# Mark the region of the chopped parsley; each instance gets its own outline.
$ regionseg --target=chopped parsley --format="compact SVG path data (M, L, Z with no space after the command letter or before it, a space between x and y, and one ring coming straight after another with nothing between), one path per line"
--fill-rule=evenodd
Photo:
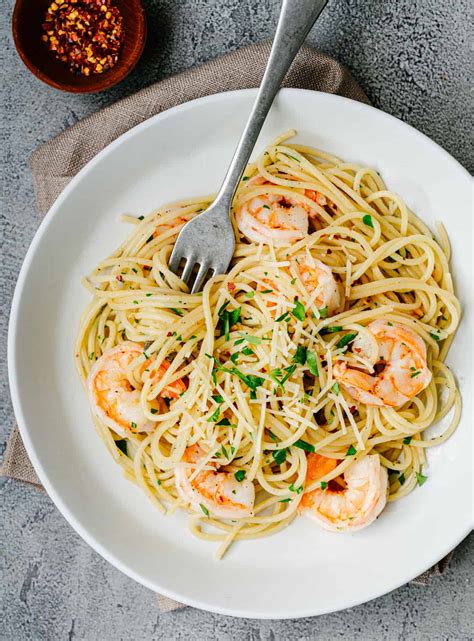
M346 453L346 456L354 456L357 452L356 448L351 444Z
M136 423L132 421L131 424L130 422L131 428L132 430L136 430L137 429L137 425Z
M357 333L349 333L342 337L338 342L336 346L338 349L346 347L349 343L350 343L357 337Z
M339 394L340 388L339 383L336 381L331 388L332 391L337 395Z
M242 350L242 354L248 356L253 355L254 353L252 349L248 347L246 347Z
M243 295L247 298L250 299L254 297L255 293L255 291L252 290L252 291L247 292Z
M295 299L294 303L295 303L293 310L291 312L294 317L301 321L304 321L305 317L305 309L303 305L299 300Z
M249 334L247 334L240 332L241 336L242 336L242 340L246 341L250 344L254 345L258 345L262 342L262 338L260 337Z
M272 456L274 460L275 463L279 465L283 464L286 460L287 456L287 452L286 448L284 449L272 451Z
M295 492L298 496L303 490L303 486L299 486L298 488L295 488L294 484L292 484L289 486L289 490L292 492Z
M315 447L313 445L308 442L301 439L299 439L293 444L294 446L303 450L307 452L313 452L315 451Z
M297 162L299 162L299 159L287 153L283 152L283 155L287 156L287 157L296 161Z
M203 513L208 517L209 517L209 512L205 505L201 503L200 502L200 507Z
M183 311L179 309L174 308L170 308L171 310L172 311L179 316L183 316Z
M234 475L235 479L239 482L241 482L245 479L246 473L246 471L244 470L237 470Z
M411 436L407 437L406 436L403 440L403 444L406 444L407 445L411 443L413 437Z
M323 335L331 333L335 333L339 332L343 330L343 326L329 326L321 329L319 333Z
M213 413L207 420L207 422L213 422L217 421L220 415L220 407L217 407Z
M219 328L222 336L223 334L226 340L229 340L230 328L237 323L240 319L241 311L240 307L230 311L226 309L229 302L225 302L221 307L218 312L219 322Z
M279 500L280 503L287 503L291 501L293 499L289 498L287 498Z
M311 374L316 377L319 377L319 374L316 357L314 353L310 351L307 351L306 359L306 363L308 367Z
M270 430L268 430L269 434L272 439L272 440L277 441L278 441L278 439L276 435Z
M224 418L220 420L215 424L218 426L231 426L231 424L228 418Z
M431 332L430 331L430 335L435 341L439 341L440 340L440 336Z
M146 293L146 297L151 297L152 295L152 293Z
M410 378L413 378L419 375L420 373L421 375L421 371L419 369L418 371L414 371L410 376Z
M416 480L418 485L421 486L425 483L428 477L418 472L416 472Z
M276 382L278 386L284 389L284 384L291 376L294 372L296 368L296 363L290 366L285 368L284 367L285 375L279 367L269 372L269 377Z
M324 308L319 309L320 318L322 319L326 319L327 317L327 313L328 309L327 306L323 307Z
M221 404L225 401L221 395L212 395L211 397L216 403Z
M321 488L323 491L327 489L328 485L328 483L323 481L323 482L320 483Z
M267 290L263 290L259 293L264 294L271 293L274 291L270 289L265 289Z
M239 353L237 352L230 356L230 359L232 363L236 364L238 363Z
M277 318L275 322L280 322L287 319L289 316L289 312L287 311Z
M303 346L298 346L295 354L292 360L292 363L297 363L301 365L305 365L307 357L307 348Z
M138 216L138 220L140 220L140 221L144 220L144 216L142 215L140 216Z
M363 216L362 220L364 223L365 224L372 228L374 227L373 224L372 217L369 215L367 214Z
M158 409L154 408L151 408L150 410L151 414L156 414L158 413Z
M126 439L121 439L116 441L115 440L115 444L118 449L122 451L122 453L128 456L127 443Z
M401 473L398 479L401 486L404 485L406 478L405 480L405 476L403 472L402 475Z

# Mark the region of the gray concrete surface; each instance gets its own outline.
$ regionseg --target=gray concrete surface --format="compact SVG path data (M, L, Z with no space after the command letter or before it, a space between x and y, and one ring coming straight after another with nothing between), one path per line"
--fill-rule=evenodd
M45 493L5 478L1 482L1 520L2 578L0 586L0 639L8 641L38 640L192 639L467 639L473 637L473 536L460 545L449 570L425 587L409 585L366 605L318 618L287 622L239 620L188 609L158 616L155 595L122 575L87 547L60 515ZM64 95L37 82L17 59L9 31L9 18L14 0L2 0L1 43L2 111L1 115L2 203L0 214L0 239L3 263L0 275L1 360L5 363L8 314L17 274L38 223L30 175L26 165L27 156L36 146L86 115L151 82L248 43L271 37L279 7L279 0L145 0L150 36L140 64L126 81L103 94L87 96ZM467 69L469 28L468 0L332 0L310 36L310 42L348 64L375 105L407 121L437 141L469 169L474 169L474 160L469 139ZM13 418L7 384L6 367L2 367L0 401L1 446L3 450Z

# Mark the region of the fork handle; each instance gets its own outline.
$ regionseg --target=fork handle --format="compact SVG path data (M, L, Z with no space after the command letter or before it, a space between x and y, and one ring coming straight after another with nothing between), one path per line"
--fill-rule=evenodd
M270 55L258 93L250 115L214 204L218 202L225 204L230 209L234 195L271 106L283 80L295 57L314 23L326 4L328 0L283 0L282 7L274 40Z

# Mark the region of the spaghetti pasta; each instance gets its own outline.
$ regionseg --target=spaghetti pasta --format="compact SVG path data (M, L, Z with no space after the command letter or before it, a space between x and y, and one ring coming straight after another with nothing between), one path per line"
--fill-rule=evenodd
M93 298L82 315L75 354L79 375L87 387L98 431L128 479L140 486L162 513L190 509L189 527L197 537L220 542L219 558L233 541L268 536L289 525L310 497L340 502L349 491L356 463L380 464L384 475L388 471L388 501L400 499L425 481L426 449L446 441L456 428L462 408L456 382L444 360L460 318L460 306L454 292L449 267L449 240L443 227L438 225L439 242L397 195L389 191L375 170L342 161L320 150L288 142L294 131L275 140L246 171L234 199L233 216L237 245L229 273L212 277L199 294L191 295L185 284L167 266L174 241L185 222L210 206L212 195L165 205L143 218L125 217L135 228L125 242L83 281ZM427 438L423 431L450 413L449 425L439 437ZM322 459L332 461L327 473L314 477L307 468ZM385 502L385 489L377 504L381 510Z

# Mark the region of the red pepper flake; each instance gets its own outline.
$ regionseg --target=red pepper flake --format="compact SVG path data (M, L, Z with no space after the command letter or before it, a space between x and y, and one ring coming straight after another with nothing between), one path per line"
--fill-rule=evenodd
M357 411L357 407L354 405L353 405L349 407L349 410L352 415Z
M42 26L45 33L41 38L55 54L58 59L68 65L71 72L78 75L100 74L110 69L117 63L121 46L125 35L122 16L118 8L111 5L111 0L61 0L51 3L45 15L45 21Z
M123 279L122 274L121 276L120 274L116 276L116 280L120 282L123 282Z
M229 282L227 285L228 291L231 292L235 291L236 287L234 283L233 282Z

